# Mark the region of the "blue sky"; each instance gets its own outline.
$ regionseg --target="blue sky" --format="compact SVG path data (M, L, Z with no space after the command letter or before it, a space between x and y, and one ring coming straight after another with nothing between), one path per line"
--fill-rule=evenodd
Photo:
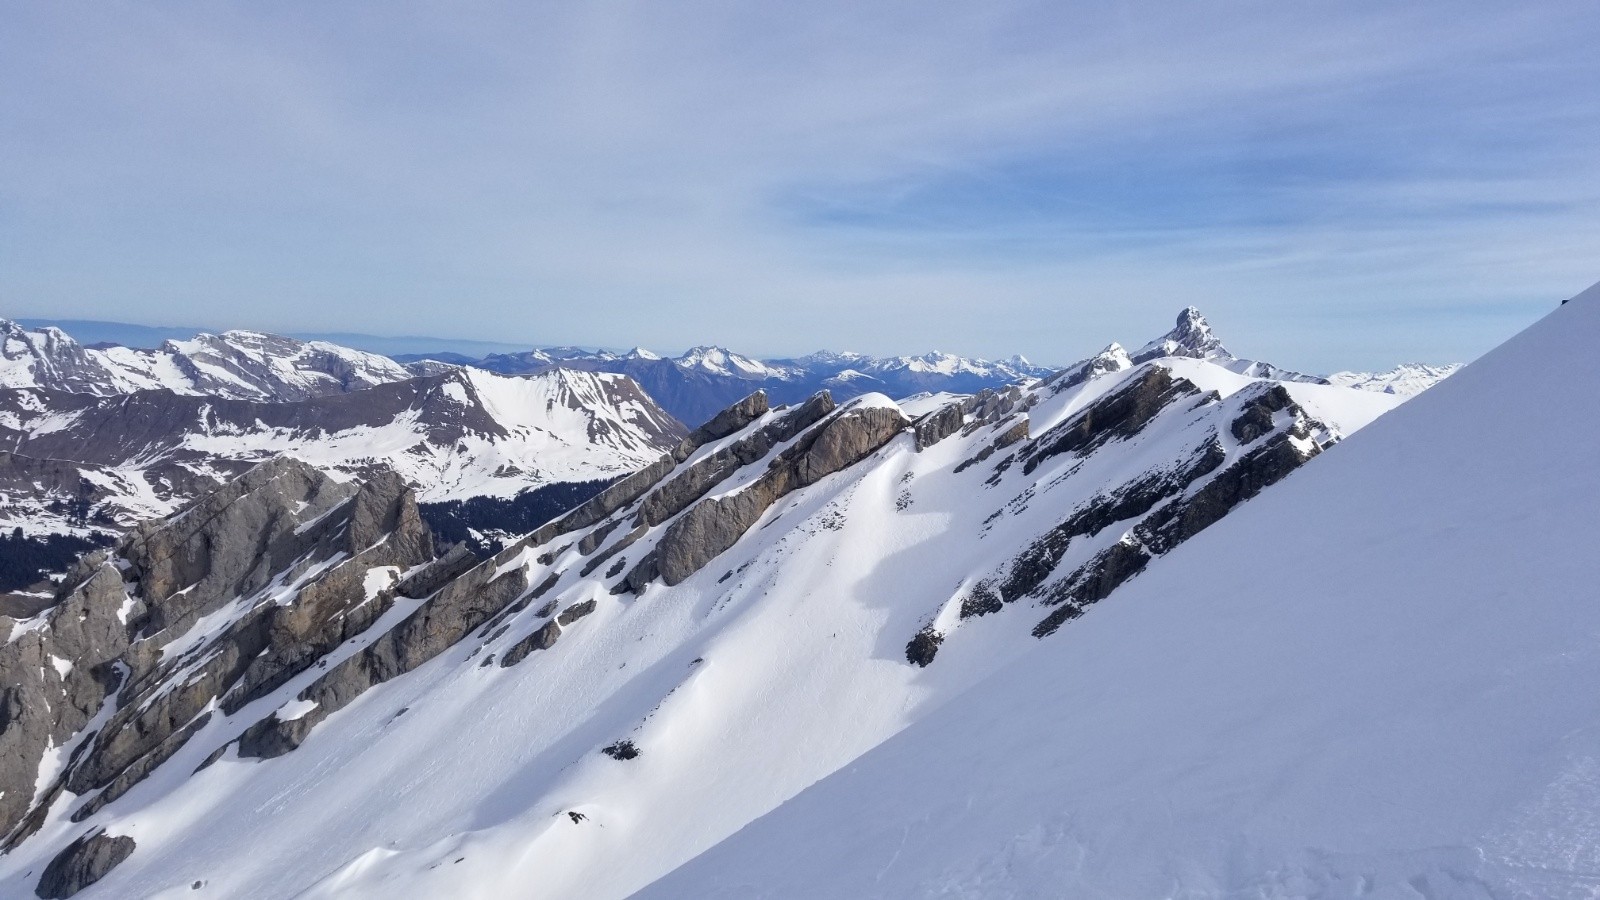
M112 2L7 4L0 37L0 313L290 331L347 331L674 349L709 341L768 356L843 347L884 354L939 350L1067 363L1114 339L1135 344L1164 329L1180 306L1198 304L1235 351L1311 371L1472 358L1600 276L1600 3L989 2L273 4Z

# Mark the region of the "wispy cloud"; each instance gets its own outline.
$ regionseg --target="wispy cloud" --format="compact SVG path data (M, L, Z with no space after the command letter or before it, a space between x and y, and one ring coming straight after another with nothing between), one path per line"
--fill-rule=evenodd
M944 348L1065 360L1113 337L1138 341L1184 303L1199 302L1240 349L1310 368L1472 356L1600 274L1600 93L1600 17L1591 3L1502 4L1067 3L483 3L379 6L56 4L10 13L0 52L0 303L16 311L290 329L335 328L670 347L714 340L773 354L843 343L881 352Z

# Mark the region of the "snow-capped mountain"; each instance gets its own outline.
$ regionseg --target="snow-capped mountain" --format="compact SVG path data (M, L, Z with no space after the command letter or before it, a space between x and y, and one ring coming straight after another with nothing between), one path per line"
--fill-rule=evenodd
M178 394L252 400L290 401L353 391L412 378L406 368L389 358L323 342L307 342L250 331L230 331L219 335L201 334L192 339L166 341L159 350L141 350L115 346L85 347L55 327L29 331L11 321L0 319L0 389L31 388L106 396L145 390L168 390Z
M825 392L783 407L759 391L724 409L669 452L485 561L423 545L404 481L376 471L360 490L290 460L271 461L172 519L143 526L105 558L91 558L61 587L52 608L12 623L0 668L28 701L0 742L0 824L11 830L0 889L86 896L371 897L623 897L659 879L1028 653L1068 650L1077 627L1121 602L1122 585L1160 573L1185 543L1326 451L1402 401L1394 394L1244 376L1211 359L1172 355L1137 362L1116 346L1042 381L969 395L922 394L903 405L874 392L840 402ZM267 564L238 564L253 547L275 548ZM1273 601L1305 582L1291 576L1273 584ZM202 546L224 562L201 566ZM1244 567L1259 579L1269 558Z
M381 467L397 471L424 501L511 496L540 485L619 477L650 462L684 435L684 429L625 376L558 369L520 379L464 368L453 368L441 374L290 402L266 402L154 390L111 396L29 389L0 391L0 445L15 477L0 476L0 527L38 531L61 530L61 522L49 522L49 506L85 494L113 529L168 512L257 463L290 454L343 478L363 477ZM36 474L47 462L64 471L47 483Z
M1055 370L1035 366L1018 356L1000 363L933 352L922 356L875 358L860 353L821 351L799 358L762 360L715 346L699 346L676 357L664 357L638 347L624 355L571 348L537 349L523 353L491 355L470 364L484 369L507 374L537 372L560 367L625 374L634 379L667 410L684 422L702 421L756 389L765 390L775 403L796 403L825 388L841 400L875 391L898 397L924 391L976 392L1047 376ZM413 368L425 362L421 358L405 357Z
M1312 383L1329 383L1326 378L1289 371L1268 363L1235 357L1214 334L1208 322L1197 308L1191 306L1180 312L1172 331L1148 343L1130 357L1136 362L1163 357L1183 357L1209 360L1239 374L1282 381L1296 381Z
M1592 685L1600 681L1600 609L1594 601L1600 566L1591 531L1600 485L1593 461L1600 407L1590 382L1550 374L1589 366L1600 329L1599 285L1175 552L1051 644L1042 645L638 895L642 898L984 897L1437 897L1574 898L1594 895L1600 834L1595 766L1600 747Z
M1462 366L1455 364L1438 366L1412 363L1402 364L1391 370L1379 373L1357 372L1341 372L1328 376L1328 381L1333 384L1406 396L1414 396L1430 388L1459 370Z

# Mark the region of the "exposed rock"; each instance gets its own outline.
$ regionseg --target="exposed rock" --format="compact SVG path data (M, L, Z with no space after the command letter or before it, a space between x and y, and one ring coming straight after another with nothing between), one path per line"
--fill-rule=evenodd
M788 441L835 409L830 393L821 392L758 430L685 468L646 497L640 509L640 517L649 526L659 525L686 508L739 469L763 458L775 447Z
M408 576L394 588L398 595L414 599L421 599L433 593L477 564L479 560L465 543L457 543L438 559Z
M954 471L959 473L988 459L997 452L1027 438L1029 434L1030 422L1026 417L1022 417L983 448L976 454L957 465Z
M1017 386L1013 385L1000 390L986 388L965 401L964 410L972 420L966 432L970 434L980 427L998 422L1019 408L1023 402L1022 392Z
M621 519L614 519L595 528L578 541L579 554L586 555L593 553L622 523Z
M1048 579L1075 539L1094 535L1115 524L1134 521L1165 501L1182 493L1189 485L1220 467L1226 459L1226 452L1214 440L1195 458L1181 468L1150 473L1109 493L1097 495L1077 509L1057 526L1035 540L1013 559L998 587L1002 599L1009 603L1032 593Z
M1304 447L1298 446L1292 438L1304 436L1291 432L1282 432L1237 460L1184 501L1171 504L1154 513L1140 525L1136 532L1141 541L1157 554L1163 554L1218 521L1239 504L1255 496L1318 454L1321 449L1313 442L1304 440Z
M884 445L909 424L897 408L865 407L846 410L813 427L773 461L766 472L747 488L733 495L699 501L670 524L656 547L654 564L665 584L675 585L696 572L707 562L732 546L779 498L860 461Z
M758 390L723 410L688 436L673 453L678 462L684 461L699 447L742 430L769 410L768 394L763 390Z
M527 637L511 647L501 658L500 664L503 668L515 665L535 651L548 649L555 644L561 633L561 626L553 620L546 623Z
M618 510L635 501L674 469L677 462L672 454L666 454L650 465L620 480L563 517L540 528L522 542L519 546L535 547L546 543L561 535L597 524Z
M916 447L920 451L935 444L960 430L965 419L964 409L965 403L957 400L918 418L913 425Z
M1141 545L1128 541L1120 541L1098 554L1052 590L1048 601L1059 606L1031 631L1035 637L1042 638L1056 631L1064 622L1081 614L1086 607L1106 597L1126 580L1141 571L1152 557Z
M920 631L911 639L906 648L906 655L908 662L919 667L926 667L931 663L944 639L944 635L928 625Z
M307 551L312 543L293 527L324 514L352 497L359 488L354 484L341 484L293 457L280 457L257 467L173 517L141 525L130 534L120 552L131 564L150 612L142 631L149 636L165 630L181 631L225 599L256 593Z
M134 852L136 845L132 837L107 835L103 830L79 838L62 850L46 867L36 889L37 896L46 900L64 900L99 881Z
M1031 472L1047 458L1066 453L1087 454L1110 440L1127 438L1137 433L1159 412L1180 398L1200 394L1199 389L1185 379L1175 377L1163 366L1151 365L1142 374L1134 373L1128 382L1107 396L1101 398L1074 417L1041 435L1025 455L1024 472Z
M1001 597L988 582L979 582L962 601L959 611L960 618L965 619L989 614L1001 611L1003 604Z
M635 744L630 740L619 740L603 748L600 752L614 759L621 761L630 760L638 757L640 753Z
M598 604L594 599L590 599L569 607L561 612L556 620L559 625L566 626L594 612Z
M79 823L121 796L144 779L158 766L168 759L207 724L211 717L211 712L204 712L181 730L169 736L152 750L140 756L124 768L96 795L86 802L73 813L72 820Z
M308 716L286 721L279 719L275 713L243 731L238 741L238 757L242 759L252 758L269 759L284 755L296 749L309 735L315 723L308 720Z
M1162 357L1185 357L1203 359L1232 359L1231 355L1212 331L1208 323L1197 308L1190 306L1179 312L1173 330L1149 343L1131 358L1135 364Z
M280 731L278 739L258 735L250 748L241 742L240 757L253 756L252 748L274 749L281 746L295 747L310 729L372 687L419 667L460 640L524 593L529 587L525 571L520 566L498 575L500 568L522 550L515 545L465 574L429 598L416 611L362 650L335 666L299 694L298 699L317 704L301 718L282 724L272 717L252 728Z
M1292 398L1282 385L1273 385L1262 390L1230 424L1230 432L1242 445L1247 445L1273 430L1273 413L1287 409L1293 404Z
M129 629L116 614L129 599L121 572L100 553L94 563L79 568L59 596L63 597L48 614L44 628L28 631L0 647L0 767L0 833L10 832L27 817L34 797L40 763L49 748L63 746L91 720L121 678L114 664L126 651L130 640ZM58 659L73 663L63 675L52 662Z

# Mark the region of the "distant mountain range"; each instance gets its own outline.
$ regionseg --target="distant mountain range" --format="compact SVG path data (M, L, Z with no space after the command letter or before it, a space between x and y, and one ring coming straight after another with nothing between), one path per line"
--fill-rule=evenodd
M1172 330L1130 353L1115 343L1090 360L1056 371L1016 357L994 362L939 353L885 358L827 350L801 357L763 360L705 345L670 359L640 348L624 353L561 346L473 357L446 353L390 357L333 343L244 331L165 339L152 348L84 344L55 326L36 329L0 319L0 528L23 527L28 534L114 532L138 520L167 513L259 461L287 452L345 477L364 476L381 464L397 470L425 503L516 497L526 491L558 484L602 483L648 464L695 425L758 390L774 405L797 404L825 389L838 403L872 392L899 399L961 396L1049 379L1060 370L1077 379L1159 358L1196 358L1248 378L1327 384L1327 380L1232 356L1196 309L1183 310ZM1408 396L1447 375L1453 368L1413 366L1383 374L1341 373L1335 383Z

